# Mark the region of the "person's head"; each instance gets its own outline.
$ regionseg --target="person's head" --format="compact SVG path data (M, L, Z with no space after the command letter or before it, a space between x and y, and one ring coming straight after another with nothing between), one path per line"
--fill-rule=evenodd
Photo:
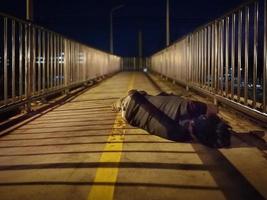
M142 90L131 89L129 90L128 91L128 95L132 95L137 92L142 95L147 95L147 92Z
M128 91L128 95L132 95L136 92L138 91L135 89L131 89L129 90Z
M208 117L204 115L202 115L195 119L194 118L193 131L193 135L202 143L207 146L216 148L225 147L229 147L231 143L231 137L230 126L228 125L218 117L219 116L213 115Z

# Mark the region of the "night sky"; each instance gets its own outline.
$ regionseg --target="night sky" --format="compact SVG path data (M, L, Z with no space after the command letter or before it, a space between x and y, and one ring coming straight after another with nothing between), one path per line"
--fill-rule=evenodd
M143 31L143 50L144 56L148 56L165 47L165 40L166 0L73 0L34 0L34 22L45 27L53 30L76 40L102 50L109 51L109 15L111 8L122 4L126 6L114 12L114 53L123 56L134 56L138 55L138 48L137 43L139 30ZM218 17L246 0L188 0L184 1L176 0L170 0L170 12L171 42L192 31L197 27L206 23ZM25 0L1 0L0 12L7 13L21 18L25 18Z

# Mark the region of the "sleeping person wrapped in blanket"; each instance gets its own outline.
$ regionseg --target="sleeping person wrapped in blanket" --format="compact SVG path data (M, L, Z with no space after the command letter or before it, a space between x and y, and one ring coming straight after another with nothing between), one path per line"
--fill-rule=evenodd
M216 148L227 147L231 145L231 137L230 126L227 124L217 116L218 111L217 107L197 101L189 100L173 94L161 93L155 96L151 95L144 91L130 90L127 96L123 97L113 105L113 110L121 113L124 120L131 125L147 131L147 132L173 141L186 142L194 140L198 141L207 146Z

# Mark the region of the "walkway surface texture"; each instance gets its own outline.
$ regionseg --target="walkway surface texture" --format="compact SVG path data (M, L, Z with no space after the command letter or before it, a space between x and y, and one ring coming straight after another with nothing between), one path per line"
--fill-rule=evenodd
M261 131L263 130L233 113L222 108L220 115L232 125L236 133L232 140L232 147L227 149L211 149L197 143L177 143L151 135L144 131L130 126L124 123L118 114L111 111L111 104L126 93L128 89L135 88L156 94L161 91L172 92L176 94L206 101L208 100L195 96L174 85L155 76L148 77L142 73L123 72L105 80L98 85L89 89L82 94L63 104L43 113L6 135L0 138L0 200L60 200L65 199L74 200L100 199L104 200L115 199L119 200L162 199L262 199L267 198L267 170L266 147L264 142L255 140L247 140L250 131ZM159 85L152 84L151 79Z

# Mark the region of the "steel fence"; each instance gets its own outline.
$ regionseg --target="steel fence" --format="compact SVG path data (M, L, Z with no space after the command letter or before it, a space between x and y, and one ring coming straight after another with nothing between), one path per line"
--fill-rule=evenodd
M217 19L203 26L198 28L193 32L185 36L167 48L151 56L151 69L182 84L211 96L216 100L222 101L231 105L255 117L260 118L266 121L267 117L267 62L266 58L267 20L266 16L267 8L266 0L253 0L241 5L237 8Z
M120 57L113 55L104 52L87 46L67 38L59 34L28 22L2 13L0 13L0 112L13 105L29 102L33 99L61 90L66 89L104 75L110 74L120 70Z

